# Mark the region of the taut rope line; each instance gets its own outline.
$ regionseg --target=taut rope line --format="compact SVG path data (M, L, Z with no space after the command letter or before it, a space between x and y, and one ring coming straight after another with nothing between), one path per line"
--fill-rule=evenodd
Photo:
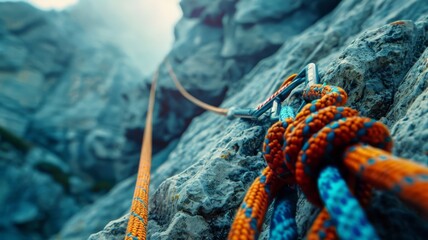
M155 101L156 87L159 74L159 70L158 68L152 79L152 83L150 93L143 140L141 149L137 179L134 192L131 209L126 232L125 239L126 240L146 239L147 232L148 218L149 193L150 177L150 172L152 156L152 132L153 112Z
M166 61L166 65L168 70L169 75L174 82L176 87L182 95L183 96L191 102L196 105L208 111L209 111L222 115L226 116L227 115L229 110L227 109L216 107L208 104L198 99L193 96L185 89L177 78L177 77L173 69L168 61Z

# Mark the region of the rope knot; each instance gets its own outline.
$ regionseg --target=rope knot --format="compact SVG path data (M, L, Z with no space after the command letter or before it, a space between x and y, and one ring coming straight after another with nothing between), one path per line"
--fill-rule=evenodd
M300 186L309 201L320 207L324 202L324 208L316 219L307 237L309 239L337 239L379 239L361 207L367 204L370 199L372 188L390 191L397 194L402 200L419 210L428 217L428 168L390 155L392 141L386 126L379 122L359 116L357 111L344 106L348 97L342 88L315 84L303 92L303 97L308 104L302 109L295 119L293 114L281 110L281 120L273 125L267 133L263 147L263 153L268 165L250 187L237 214L229 234L229 239L257 239L267 210L272 199L276 198L270 229L270 237L298 236L293 207L295 201L292 194L284 194L287 190L286 184L295 183Z
M347 99L347 93L342 88L325 85L315 84L303 92L304 101L310 102L300 111L295 120L291 118L276 123L268 130L263 150L266 161L273 172L283 179L289 177L300 186L310 202L317 205L322 205L316 182L321 169L330 164L341 165L338 161L346 147L359 143L365 143L389 151L392 147L392 141L388 130L382 123L359 116L357 111L347 107L343 107Z
M279 121L271 126L265 138L265 141L263 145L263 154L266 161L270 169L271 169L278 179L291 183L294 179L291 174L285 163L283 154L282 149L284 142L283 136L288 126L292 123L292 119L288 118L287 120L283 122Z

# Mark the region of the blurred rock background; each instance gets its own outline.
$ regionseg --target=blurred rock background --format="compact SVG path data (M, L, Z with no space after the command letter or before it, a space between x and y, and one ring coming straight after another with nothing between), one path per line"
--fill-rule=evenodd
M143 53L133 49L140 36L114 38L126 22L117 18L114 11L117 1L110 0L101 5L95 0L86 0L64 12L41 11L25 3L0 3L0 206L0 239L86 239L92 234L91 239L123 239L133 189L150 82L150 68L139 58ZM180 0L183 15L174 29L175 41L167 57L185 86L195 96L214 105L249 107L257 105L272 92L285 76L298 71L311 61L318 64L323 82L343 87L350 97L347 103L365 115L382 121L390 127L395 141L395 154L428 164L428 93L428 5L426 0L347 0L309 0ZM165 66L160 64L160 80L155 111L154 159L152 176L149 233L151 239L224 239L247 188L265 165L260 151L263 137L268 127L267 121L228 120L211 113L205 113L181 97L168 77ZM377 192L368 214L383 239L423 239L428 233L428 223L387 193ZM299 193L296 219L300 238L304 236L317 210ZM268 238L266 230L260 237ZM126 11L134 11L130 4Z
M0 239L46 239L59 231L67 220L82 208L102 197L117 183L135 173L144 123L147 94L151 74L167 50L165 33L160 29L151 31L160 42L155 45L165 49L146 48L150 52L142 53L143 46L135 46L136 43L145 44L154 42L139 32L132 38L138 24L137 19L128 19L122 15L136 17L142 6L131 8L134 1L122 2L125 7L114 9L117 1L84 0L64 11L43 11L23 2L0 2L0 165L1 204ZM145 58L136 59L137 54L144 54ZM131 47L140 51L132 55ZM166 146L156 147L156 153ZM185 128L175 130L181 133ZM124 25L131 22L134 26ZM116 34L121 28L121 34Z

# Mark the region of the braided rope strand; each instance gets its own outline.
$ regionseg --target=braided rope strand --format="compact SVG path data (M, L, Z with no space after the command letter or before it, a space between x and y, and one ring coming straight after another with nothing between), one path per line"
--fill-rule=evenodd
M129 218L125 236L125 240L138 240L140 239L145 240L147 234L148 214L150 175L152 146L152 128L153 112L155 99L156 87L159 74L159 68L155 73L153 77L148 106L148 110L146 118L145 130L142 145L136 183L132 202L131 211Z
M344 165L354 174L363 181L368 182L376 188L390 191L396 194L405 202L412 206L424 216L428 218L428 170L426 167L405 159L395 157L388 152L366 145L357 145L347 149L344 155Z
M301 152L299 154L298 161L296 165L296 182L300 185L308 200L317 205L321 205L320 200L315 181L320 169L329 162L325 161L327 156L334 156L335 149L342 149L351 144L359 142L366 142L378 147L383 147L389 150L391 149L389 133L386 127L380 123L367 118L357 117L351 117L334 122L328 125L308 140L304 145Z
M326 206L317 217L307 237L309 239L337 239L337 234L344 239L378 239L376 232L367 219L361 206L366 206L370 200L373 187L394 192L405 202L411 205L428 217L428 169L415 163L394 157L389 153L392 148L391 136L386 126L368 118L358 116L358 112L343 106L347 99L346 92L341 88L317 84L313 84L303 92L303 98L310 103L304 106L294 121L285 111L280 121L272 125L267 134L263 146L263 154L268 166L265 170L272 174L272 184L275 188L291 184L298 184L309 201L317 206ZM290 211L293 207L293 202L285 200L280 192L280 197L276 201L271 227L271 237L278 239L291 239L296 237ZM267 206L255 216L249 214L245 215L239 212L232 227L235 232L248 232L249 221L254 221L251 238L241 234L241 239L253 239L257 237ZM253 185L246 196L254 195ZM235 225L238 221L247 221L247 224ZM344 180L339 173L339 169L345 174ZM258 185L259 177L253 184ZM235 235L235 239L239 239L239 235ZM359 145L361 143L371 146ZM290 229L283 228L288 225Z
M204 102L198 99L192 95L186 90L178 79L169 61L165 62L168 72L169 76L170 76L174 83L176 87L179 91L181 95L194 104L208 111L209 111L213 112L217 114L226 116L227 115L229 110L211 105Z
M265 139L263 146L263 155L268 165L274 172L278 177L283 178L287 178L287 176L290 176L290 172L286 165L284 161L284 156L282 152L282 147L284 143L284 139L283 137L285 130L291 124L293 120L291 118L287 118L284 122L279 121L271 126L266 134Z
M290 171L294 173L294 172L298 158L298 155L304 143L315 133L321 130L324 126L333 121L336 121L342 118L357 116L358 112L354 110L347 107L342 107L330 106L313 113L307 112L308 116L304 119L300 117L301 121L296 121L291 124L284 135L284 153L287 166Z
M347 240L355 239L358 240L372 239L374 240L379 239L374 229L370 224L363 210L356 199L352 195L347 186L345 181L342 178L337 168L329 166L322 170L318 179L318 187L322 200L333 219L336 219L337 224L336 228L340 239ZM354 224L358 222L358 225Z
M295 113L291 109L283 108L281 112L284 122L279 121L272 126L265 137L265 141L263 145L263 154L268 166L263 171L260 177L256 178L248 190L241 205L236 214L229 233L228 238L232 240L239 239L257 239L259 233L267 210L272 200L276 195L277 189L287 183L291 183L292 179L283 161L284 158L282 153L283 135L289 123L291 123ZM296 75L294 74L287 78L280 87L285 87L291 84Z
M338 239L336 231L336 226L337 224L335 220L331 218L326 208L325 209L324 207L318 215L311 227L307 235L307 239L310 240L334 240Z
M279 181L275 181L276 177L272 170L268 167L266 167L260 176L256 178L250 187L243 201L236 214L235 219L230 230L228 238L232 240L245 239L257 239L264 219L265 214L274 196L275 196Z
M270 228L270 234L269 239L274 240L292 240L297 239L297 227L295 219L295 213L296 209L295 204L296 200L295 191L289 188L287 189L282 189L278 194L275 201L273 216L272 216Z

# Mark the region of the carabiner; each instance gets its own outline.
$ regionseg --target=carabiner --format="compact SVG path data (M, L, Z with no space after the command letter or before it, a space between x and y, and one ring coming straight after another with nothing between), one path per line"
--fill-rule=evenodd
M306 67L302 69L299 73L288 86L284 86L278 90L263 102L254 109L250 108L230 108L227 115L230 118L236 117L237 118L242 118L257 119L267 111L271 108L271 115L270 117L272 121L278 121L281 110L281 105L284 100L288 98L292 91L302 83L306 83L306 86L310 86L319 82L319 77L317 68L314 63L309 63Z

